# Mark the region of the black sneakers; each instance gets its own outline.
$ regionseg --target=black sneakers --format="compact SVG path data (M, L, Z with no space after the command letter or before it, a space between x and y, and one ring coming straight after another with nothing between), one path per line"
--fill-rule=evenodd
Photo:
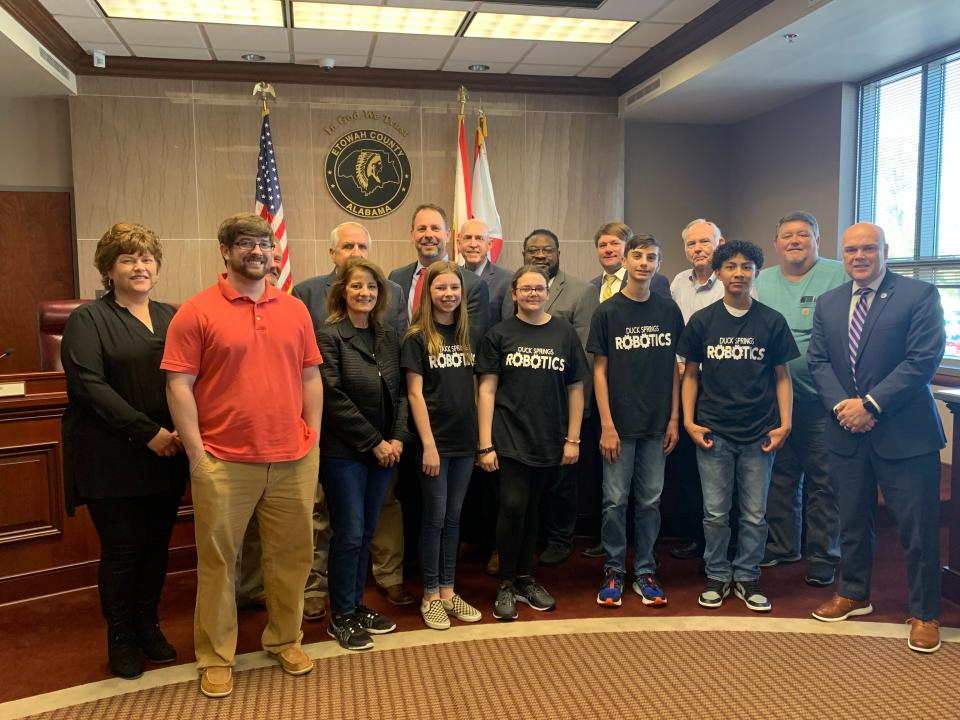
M532 576L521 576L516 579L514 587L514 593L516 600L525 603L537 611L548 611L554 609L556 604L554 599L546 590L543 586L536 582Z
M129 623L125 623L121 626L108 627L108 653L110 670L116 676L127 679L135 679L141 676L144 670L143 658L134 634L131 630Z
M359 618L352 613L340 614L333 613L328 628L328 634L338 641L339 645L345 649L358 651L373 648L373 642L366 629L362 626Z
M731 588L731 582L710 578L708 578L705 588L698 597L698 602L702 607L709 608L717 608L721 606L725 598L729 595Z
M142 620L137 624L135 636L137 645L149 661L157 663L170 663L176 660L176 650L167 640L160 629L157 621Z
M359 605L354 614L359 621L362 628L371 634L385 634L393 631L396 627L396 623L389 618L363 605Z
M515 592L513 584L507 581L503 581L500 585L494 605L493 616L497 619L503 621L511 621L516 619L518 615L517 610Z

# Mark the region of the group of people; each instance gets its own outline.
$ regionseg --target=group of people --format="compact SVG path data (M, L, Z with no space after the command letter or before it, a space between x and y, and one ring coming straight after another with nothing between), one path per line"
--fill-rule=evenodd
M363 603L368 565L394 605L416 603L402 582L405 506L396 501L398 479L418 488L417 547L422 578L421 615L426 626L443 631L454 621L477 622L483 613L455 591L461 510L473 477L496 497L495 559L500 581L491 610L497 620L515 620L519 601L540 612L556 607L554 597L534 578L534 556L541 525L548 541L539 562L556 565L569 558L577 507L577 470L595 462L601 470L600 547L589 550L606 558L597 603L608 608L622 605L628 543L634 546L632 588L646 606L666 605L668 596L656 575L661 496L668 462L698 520L674 555L703 558L706 584L697 602L716 609L731 592L757 613L772 609L759 580L762 567L806 559L808 584L829 587L841 571L836 595L812 614L832 622L868 613L878 484L896 521L906 554L912 649L930 653L939 648L938 452L946 442L929 386L945 350L943 314L935 287L887 271L883 230L865 222L848 228L840 241L843 263L819 257L819 226L810 213L794 212L778 221L774 243L780 263L762 271L763 252L750 242L725 242L716 224L697 218L680 233L690 267L669 283L660 271L662 246L618 221L601 226L594 239L603 273L588 284L560 270L560 240L548 229L536 229L523 240L523 265L513 273L489 261L490 233L479 218L464 223L457 243L463 265L449 261L450 228L443 208L427 203L414 209L410 230L417 260L386 275L369 257L372 239L362 224L346 222L331 232L332 273L302 282L288 295L268 282L279 261L271 227L256 214L226 218L217 233L225 271L214 284L177 308L149 299L163 260L158 236L140 225L115 224L99 241L94 259L107 293L73 312L63 335L62 356L70 403L62 421L68 507L86 503L102 543L99 585L111 670L120 677L138 677L146 661L172 662L177 654L160 631L157 608L166 570L167 547L186 480L191 480L198 561L194 644L203 694L219 698L232 692L238 595L266 604L268 620L261 642L288 674L307 674L314 665L300 647L302 619L321 620L330 601L329 634L348 650L370 649L375 635L394 631L395 621ZM634 537L627 539L627 509L632 497Z

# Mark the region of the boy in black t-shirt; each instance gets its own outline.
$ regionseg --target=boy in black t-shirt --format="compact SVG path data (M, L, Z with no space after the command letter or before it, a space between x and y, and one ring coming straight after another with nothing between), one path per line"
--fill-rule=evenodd
M681 388L686 429L696 445L703 491L706 574L709 580L698 601L702 607L718 608L731 590L753 611L768 612L772 606L759 585L760 567L767 536L765 516L767 492L774 456L791 431L792 385L786 363L800 354L783 315L751 298L751 290L764 258L760 248L748 242L731 242L715 250L712 265L725 290L723 298L691 316L677 352L688 361ZM739 511L737 555L731 564L726 554L730 538L729 513L735 498Z
M651 235L637 235L627 242L624 260L628 285L594 311L587 349L594 354L594 385L601 426L600 448L603 459L601 540L608 559L604 567L605 580L596 598L600 606L620 607L625 570L627 505L632 491L634 498L634 590L646 605L666 605L667 597L654 574L656 566L653 549L660 527L660 497L663 489L665 460L677 443L679 427L679 377L676 361L676 346L683 330L682 312L672 299L651 294L650 283L660 265L660 245Z

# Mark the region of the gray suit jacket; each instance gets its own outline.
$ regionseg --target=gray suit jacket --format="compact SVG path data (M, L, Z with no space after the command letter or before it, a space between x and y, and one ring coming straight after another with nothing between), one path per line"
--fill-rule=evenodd
M509 304L509 312L504 313L504 300L512 298L511 287L513 273L505 268L496 265L488 261L480 278L487 284L489 292L490 314L489 327L490 327L513 315L512 300Z
M470 327L471 342L474 348L478 347L489 326L489 293L486 283L482 282L473 272L465 271L463 275L463 282ZM414 262L389 272L389 279L404 289L403 314L408 323L406 294L411 286L417 265L415 260Z
M331 285L335 279L337 273L333 272L327 275L314 277L303 281L294 286L292 294L305 304L311 316L316 335L325 323L328 315L327 306L327 299ZM404 290L396 283L388 281L390 288L390 300L383 318L384 326L394 329L400 339L408 326Z
M658 272L654 276L651 281L651 292L667 298L672 298L670 287L670 283L667 277ZM603 273L591 279L590 283L598 289L597 294L599 299L599 292L604 274ZM625 273L624 277L619 288L617 290L618 292L624 288L628 280Z

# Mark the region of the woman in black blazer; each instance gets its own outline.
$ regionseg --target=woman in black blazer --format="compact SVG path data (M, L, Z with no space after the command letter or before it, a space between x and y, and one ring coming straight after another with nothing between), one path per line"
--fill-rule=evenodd
M377 525L380 510L405 441L409 440L407 399L399 364L399 341L395 331L382 323L383 313L389 302L389 287L380 267L365 259L353 257L343 264L327 297L329 318L316 337L325 362L320 366L324 387L324 421L321 435L322 477L333 532L328 563L329 582L332 616L328 631L345 649L362 650L373 647L370 635L394 631L396 623L362 604L370 542Z
M157 608L167 569L168 545L187 478L186 461L166 403L164 372L160 370L167 329L176 309L148 298L158 278L162 257L158 236L141 225L117 224L98 241L94 260L107 292L99 299L76 308L66 323L61 348L69 402L62 421L65 490L68 513L72 515L76 505L86 504L100 539L101 548L98 581L102 611L108 623L108 652L111 672L121 677L136 678L143 673L143 656L155 662L173 662L177 654L159 630Z

